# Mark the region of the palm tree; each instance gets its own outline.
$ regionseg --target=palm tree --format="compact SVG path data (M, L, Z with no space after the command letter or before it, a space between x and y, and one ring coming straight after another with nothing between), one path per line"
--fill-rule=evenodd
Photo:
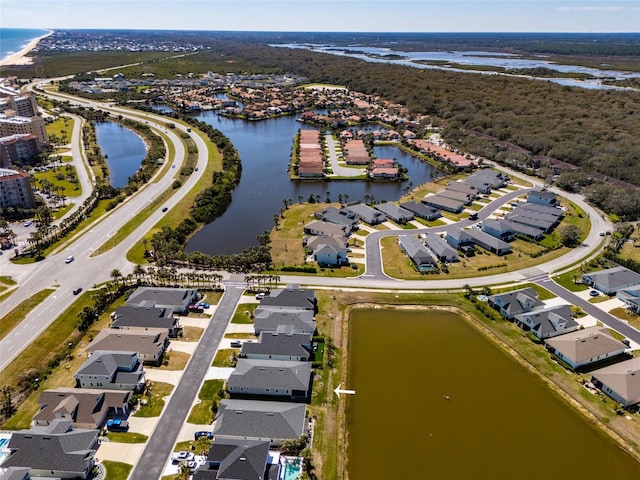
M113 269L110 273L111 278L113 279L116 285L116 289L118 285L118 280L123 276L120 270L118 269Z
M140 283L140 279L146 274L145 268L138 264L136 264L134 268L133 273L136 277L139 284Z
M299 204L301 204L304 197L302 196L304 195L298 195Z
M275 229L278 230L279 228L280 216L276 214L277 215L273 215L273 219L275 224Z
M331 197L330 199L331 193L330 191L327 191L325 192L326 196L326 203L330 203L331 201Z

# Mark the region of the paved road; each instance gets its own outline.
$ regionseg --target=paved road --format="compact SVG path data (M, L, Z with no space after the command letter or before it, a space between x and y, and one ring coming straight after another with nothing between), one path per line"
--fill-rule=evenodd
M144 480L161 478L164 467L164 460L169 459L179 433L188 416L203 382L207 371L212 362L218 345L231 318L246 285L242 283L228 284L226 289L207 328L203 334L199 343L179 383L176 387L143 451L128 480Z

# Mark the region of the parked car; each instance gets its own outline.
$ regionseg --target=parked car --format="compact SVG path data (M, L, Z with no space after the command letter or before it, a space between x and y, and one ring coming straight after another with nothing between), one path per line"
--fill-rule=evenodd
M230 344L231 347L234 348L240 348L241 346L241 342L239 341L231 341Z
M196 304L196 305L204 309L206 309L210 308L210 304L209 304L205 302L201 301Z
M65 263L68 264L74 261L74 257L73 256L69 256L65 259Z
M197 440L200 438L205 437L211 439L213 439L213 433L208 431L196 431L194 434L194 439Z
M127 421L119 419L111 419L106 422L106 427L108 431L127 431L129 427L129 425Z
M595 290L591 290L589 293L590 296L592 297L596 297L600 295L599 291Z
M264 298L265 296L265 294L263 293L259 293L255 295L255 298L258 300L260 300Z
M198 305L194 304L188 306L188 311L190 312L197 313L201 313L203 312L203 308Z
M82 287L78 287L73 290L73 295L77 295L82 291Z
M32 225L33 222L31 221L27 221L24 223L24 227L28 227Z

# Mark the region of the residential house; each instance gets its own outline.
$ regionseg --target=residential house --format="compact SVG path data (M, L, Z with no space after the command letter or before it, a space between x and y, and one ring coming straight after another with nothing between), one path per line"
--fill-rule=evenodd
M555 207L558 203L556 194L550 191L542 189L544 190L535 190L530 192L527 197L527 202L532 203L538 204L542 205Z
M413 201L400 203L400 207L413 213L417 217L421 218L428 221L432 221L440 217L441 217L441 211L433 207L427 206L426 204Z
M546 233L550 232L556 227L558 222L556 218L550 218L543 215L521 210L521 206L508 213L503 217L511 222L520 224L540 230Z
M310 310L317 313L317 300L315 290L311 289L304 289L296 284L289 284L283 289L275 289L271 291L269 295L260 300L260 306L262 309L277 310Z
M345 226L327 222L315 220L305 225L303 229L304 233L308 235L325 236L348 237L351 233L351 229Z
M277 332L280 327L291 327L291 333L315 334L316 328L316 323L314 319L314 312L309 310L266 310L259 307L253 311L253 321L255 334L259 336L263 332Z
M482 222L481 231L505 242L511 242L514 238L514 233L511 227L512 224L510 222L500 219L486 219Z
M115 329L107 328L101 330L98 334L84 350L89 354L97 350L112 351L136 351L140 360L145 364L154 365L158 365L162 362L162 358L170 343L167 330L163 329L150 329L146 330L138 329Z
M259 342L243 343L240 356L244 358L255 359L306 361L310 360L312 356L312 335L309 334L297 333L261 332L259 336Z
M17 431L13 433L6 447L10 453L1 464L0 468L29 468L31 478L72 478L85 480L91 478L93 468L95 464L95 455L98 445L99 429L72 429L72 421L56 419L46 426L33 426L29 429Z
M344 226L349 230L346 231L353 231L357 230L359 221L358 216L349 211L344 209L338 209L334 207L327 207L314 213L314 217L322 221L339 225Z
M515 234L519 234L531 238L535 240L541 240L544 236L544 232L543 230L526 225L514 222L504 219L500 219L501 223L505 225Z
M607 295L614 295L618 290L627 289L630 287L640 286L640 274L621 266L582 275L582 281L593 288Z
M620 341L613 338L608 332L606 328L594 326L548 339L544 345L547 349L574 370L579 368L588 366L600 361L622 355L628 347Z
M434 258L421 241L417 237L410 235L400 235L398 238L398 243L402 249L412 262L418 271L419 272L429 272L436 269L436 263Z
M530 287L494 295L488 296L488 304L493 308L499 311L502 317L512 320L518 315L540 309L544 306L544 302L538 299L537 291Z
M240 358L235 368L227 380L227 390L233 398L251 396L277 397L281 399L290 401L301 400L305 401L309 399L312 375L311 362L269 360Z
M463 203L464 205L468 205L472 203L474 196L467 193L455 190L443 189L436 194L440 197L448 198Z
M631 310L637 313L640 313L640 285L631 287L620 289L616 291L616 298L624 302L627 307Z
M143 387L145 383L145 375L143 367L136 352L124 352L94 351L90 357L83 363L74 376L76 380L77 384L80 388L98 388L108 390L127 390L140 391Z
M475 172L465 179L465 182L473 187L481 193L487 194L492 191L490 190L502 188L506 185L509 180L508 176L495 170L487 169L480 169Z
M448 244L454 248L459 249L465 246L473 246L475 242L474 238L470 235L470 230L464 230L460 228L456 227L448 228L445 238Z
M270 442L271 447L278 447L283 440L296 440L304 433L307 424L306 415L306 406L300 403L246 400L226 399L220 401L218 412L213 432L215 438L229 438L254 440Z
M440 262L454 262L459 261L458 253L439 235L431 233L426 233L424 236L424 244Z
M437 209L446 211L457 214L462 212L465 207L465 202L460 201L445 197L438 194L429 194L421 199L422 203L430 206Z
M178 318L173 317L173 310L166 308L128 306L118 306L115 311L111 315L111 328L115 329L144 331L161 329L167 332L170 337L177 337L178 333L181 328Z
M372 208L367 205L360 203L345 206L343 209L351 212L356 215L364 222L370 225L376 225L385 221L386 219L383 213Z
M166 309L170 312L181 314L188 313L188 306L198 301L198 292L194 289L187 289L163 287L138 287L125 302L127 306L144 308L151 307Z
M313 239L307 239L306 243L306 247L312 250L314 259L320 266L338 267L350 263L347 256L348 250L346 243L346 239L337 237L325 236L313 237Z
M511 252L511 246L507 243L499 239L481 231L472 229L467 232L472 238L475 245L479 246L497 255L505 255Z
M573 317L573 313L569 305L560 305L558 306L544 308L516 315L515 318L515 323L523 329L530 331L540 339L545 339L572 332L579 329L580 325Z
M32 425L50 425L56 419L72 421L73 428L100 429L104 424L108 416L118 416L129 415L129 404L132 395L130 391L108 391L96 389L65 388L61 387L55 389L42 391L38 401L40 409L32 419Z
M464 181L449 181L445 189L451 191L456 191L461 192L467 194L470 198L475 199L479 193L476 188Z
M374 209L379 211L385 215L388 219L400 224L404 224L414 219L413 213L407 210L392 203L386 202L387 203L375 204Z
M279 464L270 464L270 441L263 441L243 439L216 437L209 450L205 464L196 471L193 476L193 480L269 480L281 478Z
M541 214L549 217L558 220L564 216L564 212L561 208L550 206L533 203L519 203L517 209L523 211L537 215Z
M620 404L625 408L640 404L640 356L635 358L617 363L592 372L592 377L591 381L607 395Z

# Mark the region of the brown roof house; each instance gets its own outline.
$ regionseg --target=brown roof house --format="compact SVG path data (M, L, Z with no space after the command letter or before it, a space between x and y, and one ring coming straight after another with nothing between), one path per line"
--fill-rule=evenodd
M640 404L640 357L636 357L632 359L615 364L592 372L592 382L606 394L626 408L635 405Z
M603 360L615 357L624 353L627 348L627 345L618 340L614 339L605 328L595 326L552 338L547 340L545 345L547 349L565 363L575 370L576 369L590 365Z

